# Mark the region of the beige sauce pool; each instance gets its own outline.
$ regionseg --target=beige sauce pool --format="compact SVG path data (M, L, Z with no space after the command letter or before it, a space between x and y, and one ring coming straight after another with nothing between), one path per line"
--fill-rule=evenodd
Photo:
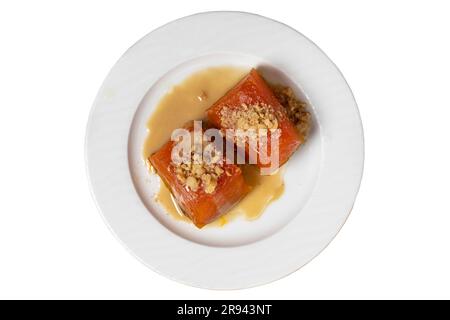
M166 143L170 138L172 131L183 126L186 122L205 118L205 111L239 81L249 70L229 67L214 67L195 73L173 88L163 97L150 118L147 124L149 132L143 148L143 156L145 160ZM255 219L260 216L266 207L273 201L279 198L284 193L283 167L271 176L261 176L255 166L243 166L243 172L245 180L252 188L250 193L228 213L209 225L222 226L235 217L243 216L247 219ZM178 208L168 188L162 182L160 189L156 196L156 201L160 203L170 215L179 220L190 222Z

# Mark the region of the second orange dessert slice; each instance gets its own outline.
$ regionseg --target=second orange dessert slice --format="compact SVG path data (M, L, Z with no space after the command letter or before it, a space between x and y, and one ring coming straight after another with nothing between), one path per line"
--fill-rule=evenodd
M237 203L249 192L249 188L245 182L240 168L234 164L227 164L224 157L225 154L218 151L216 160L206 163L203 161L195 162L195 153L189 154L190 161L185 163L174 162L172 153L177 144L175 141L169 141L159 150L150 156L149 160L159 175L170 190L184 214L193 221L196 226L200 228L212 222L231 209ZM192 133L194 129L193 125L189 125L185 128Z

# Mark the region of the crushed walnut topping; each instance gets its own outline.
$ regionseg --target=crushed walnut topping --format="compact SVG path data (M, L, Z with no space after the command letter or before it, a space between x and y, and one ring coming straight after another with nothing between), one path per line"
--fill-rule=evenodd
M280 103L286 110L289 118L294 124L297 128L298 131L302 136L305 140L308 135L310 128L311 115L307 110L307 104L297 99L293 91L290 87L279 85L271 85L271 89Z
M220 162L221 158L221 154L217 151L212 152L209 161L203 161L201 154L197 152L199 148L195 147L191 154L191 161L188 163L174 164L177 179L188 189L195 192L201 188L207 193L210 194L214 192L217 186L219 177L225 172ZM213 145L211 142L207 147Z
M220 113L221 118L221 122L224 127L240 129L246 130L251 129L278 129L278 121L272 106L262 103L249 105L243 103L240 108L231 108L227 106L223 107Z

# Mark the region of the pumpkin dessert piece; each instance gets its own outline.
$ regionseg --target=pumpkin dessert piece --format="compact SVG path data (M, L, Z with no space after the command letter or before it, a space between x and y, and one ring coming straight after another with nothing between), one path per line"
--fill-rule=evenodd
M250 191L244 180L241 169L237 165L226 163L225 152L217 148L217 144L213 142L204 142L196 143L193 138L194 126L190 124L185 127L191 134L190 143L193 150L181 160L174 161L172 155L174 148L181 142L169 141L159 150L149 157L150 163L170 190L183 213L192 220L199 229L212 222L228 211L236 204ZM204 153L208 147L210 151Z

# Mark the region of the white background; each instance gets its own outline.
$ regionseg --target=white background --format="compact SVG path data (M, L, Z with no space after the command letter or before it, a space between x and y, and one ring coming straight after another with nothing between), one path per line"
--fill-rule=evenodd
M47 1L1 1L0 6L0 142L2 147L0 164L0 298L119 298L176 299L367 298L450 298L450 147L450 8L446 1L210 1ZM197 12L211 10L237 10L255 12L289 24L318 44L340 68L352 88L360 109L365 131L366 149L365 171L360 192L350 218L338 236L322 254L301 270L279 281L261 287L238 291L210 291L181 285L152 272L130 255L115 239L98 214L88 188L84 162L84 134L89 110L99 87L111 67L126 49L151 30L174 19Z

